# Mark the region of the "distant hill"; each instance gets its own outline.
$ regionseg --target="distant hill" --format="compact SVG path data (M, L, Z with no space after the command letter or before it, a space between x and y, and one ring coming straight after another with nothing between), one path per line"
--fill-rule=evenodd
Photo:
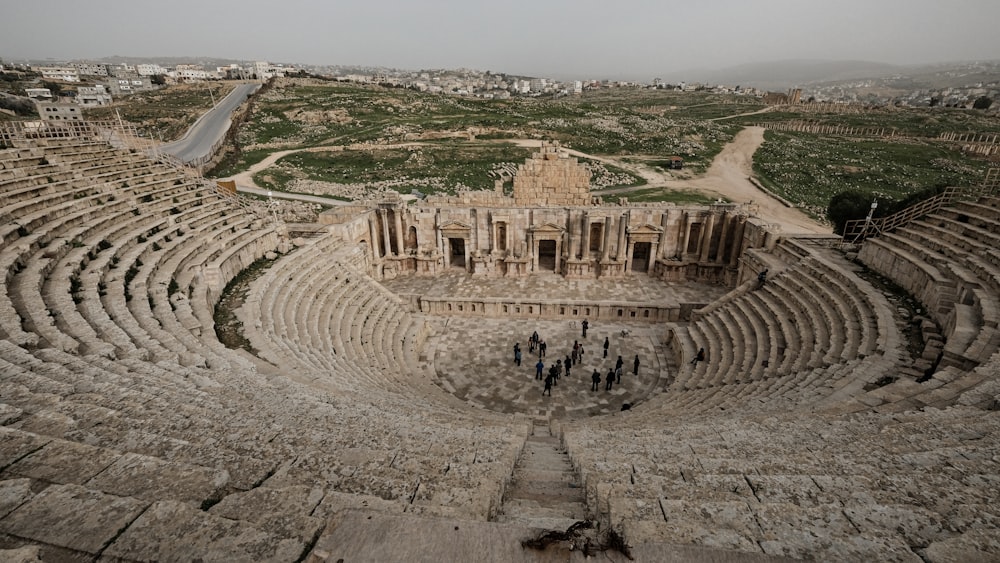
M697 70L669 74L687 82L749 86L772 91L784 91L793 87L816 86L828 86L864 80L874 82L885 88L905 90L963 87L979 83L995 83L1000 81L1000 61L955 62L930 65L896 65L866 61L785 60L760 63L747 64L716 70Z
M739 65L718 70L696 70L668 74L680 77L687 82L700 82L708 84L717 84L738 85L776 91L781 91L811 83L850 80L882 77L902 72L905 67L883 63L867 61L786 60Z

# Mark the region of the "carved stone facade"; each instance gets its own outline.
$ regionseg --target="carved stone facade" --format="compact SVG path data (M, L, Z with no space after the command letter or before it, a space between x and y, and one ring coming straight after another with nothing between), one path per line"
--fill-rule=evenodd
M399 199L339 208L323 214L320 222L337 226L333 230L364 249L367 269L375 279L391 279L399 275L433 276L449 269L459 269L477 277L519 277L548 273L574 278L614 278L637 273L672 281L691 280L732 285L738 277L740 255L748 248L773 247L777 240L776 228L752 217L752 208L731 204L680 207L670 204L591 205L588 170L561 152L557 143L544 143L541 150L519 168L514 180L514 198L496 192L472 192L458 196L435 196L411 205Z
M346 220L340 228L341 235L361 245L366 251L370 274L378 280L403 275L436 275L448 269L459 269L474 276L514 278L537 274L556 274L571 278L612 278L635 274L649 275L671 281L693 280L732 285L736 280L740 258L745 249L773 246L778 238L773 227L748 215L743 207L733 204L682 207L646 204L555 208L432 206L384 203Z

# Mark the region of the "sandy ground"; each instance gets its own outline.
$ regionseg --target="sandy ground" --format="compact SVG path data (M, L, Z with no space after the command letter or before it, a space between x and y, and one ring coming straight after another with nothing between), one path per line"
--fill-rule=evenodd
M830 227L820 224L798 209L788 207L778 200L757 188L749 179L752 174L752 156L764 141L764 129L760 127L747 127L735 136L716 157L704 175L696 178L679 179L670 173L656 167L622 161L613 157L604 157L587 154L567 148L569 155L595 160L619 167L645 179L647 183L643 186L601 191L605 194L620 193L657 187L700 192L736 203L751 203L757 205L757 215L769 223L781 225L782 233L831 233ZM253 182L253 175L271 166L280 158L300 150L287 150L273 153L246 171L231 177L240 186L260 188ZM533 139L501 140L527 147L538 147L541 141ZM311 151L326 151L339 147L323 146L302 150ZM383 147L412 146L422 143L404 143Z

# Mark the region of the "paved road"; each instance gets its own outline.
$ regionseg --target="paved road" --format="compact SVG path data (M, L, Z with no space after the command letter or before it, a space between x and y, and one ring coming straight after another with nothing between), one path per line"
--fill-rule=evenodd
M213 108L199 118L195 123L180 140L162 145L159 150L177 157L187 163L195 162L207 158L216 144L224 137L230 126L231 122L230 118L232 113L246 98L260 87L259 83L240 84Z

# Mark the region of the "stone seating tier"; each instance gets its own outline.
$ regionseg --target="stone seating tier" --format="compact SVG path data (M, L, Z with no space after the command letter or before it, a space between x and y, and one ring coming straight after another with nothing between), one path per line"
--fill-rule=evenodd
M916 413L866 413L847 417L782 415L776 409L763 416L715 415L663 425L644 424L637 411L622 414L616 424L586 421L562 425L562 438L585 482L589 506L598 506L599 520L617 529L628 542L659 541L700 545L787 556L839 560L919 561L923 549L940 541L960 541L984 525L993 530L1000 516L991 506L996 497L995 489L980 487L977 476L993 465L972 453L995 450L997 414L966 408ZM954 460L955 470L929 476L923 463L930 459Z
M212 314L218 289L277 243L273 230L185 176L134 154L61 140L46 147L0 151L0 183L70 169L75 174L41 188L19 183L17 200L1 202L19 221L0 220L0 266L5 271L0 309L0 501L0 530L4 546L41 545L44 559L297 560L306 556L328 521L349 508L482 520L495 517L530 426L524 419L476 409L433 384L433 368L422 360L429 324L357 268L357 248L327 234L281 258L252 284L240 313L247 338L273 366L258 365L224 348L214 336ZM798 240L780 243L766 264L786 263L761 290L740 289L698 314L690 326L674 326L672 344L680 363L671 385L628 412L556 426L586 489L588 506L604 528L614 528L629 542L666 541L797 557L915 561L942 553L996 554L989 538L1000 526L992 454L998 449L997 412L964 406L988 407L997 395L996 333L985 331L963 344L984 358L975 370L947 366L922 383L905 377L878 388L899 366L900 338L886 300L834 256ZM953 234L931 251L967 259L921 266L922 254L911 248L912 267L950 280L963 313L995 327L996 253L962 244L989 231L990 209L963 208L959 216L926 221ZM700 345L709 350L709 360L694 367L686 362ZM1000 202L982 199L979 205L996 209Z

